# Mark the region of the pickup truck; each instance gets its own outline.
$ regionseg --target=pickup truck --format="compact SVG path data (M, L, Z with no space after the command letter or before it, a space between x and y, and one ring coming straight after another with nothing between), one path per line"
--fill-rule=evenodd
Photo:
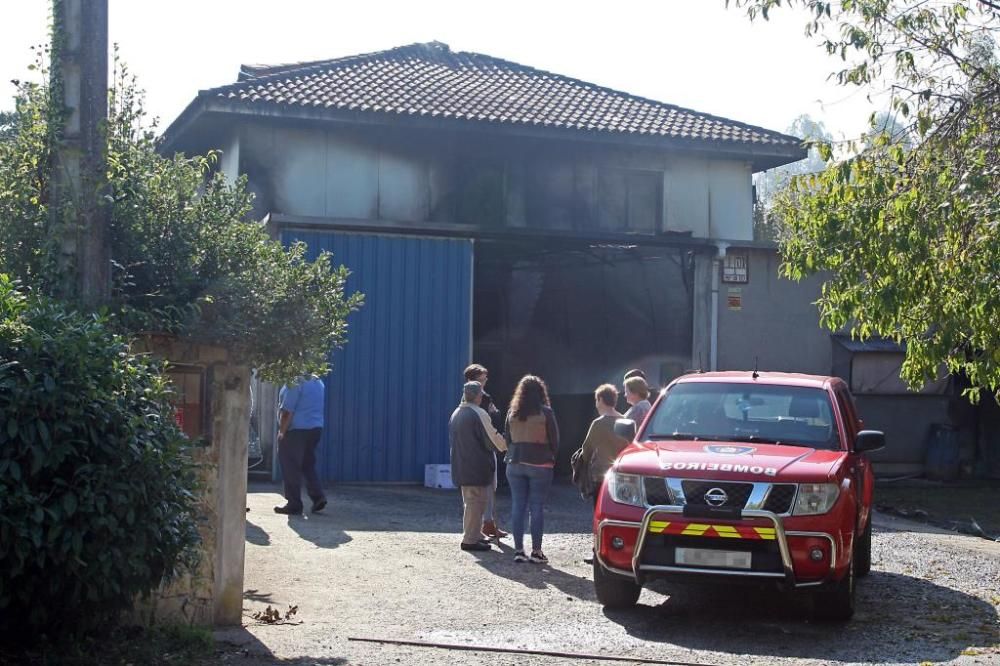
M643 423L619 419L614 430L631 442L620 454L601 485L593 519L595 591L604 607L635 606L644 583L655 578L773 583L789 590L806 590L813 598L813 613L819 619L843 621L854 615L856 578L868 574L871 564L871 512L874 480L867 452L884 447L884 433L863 429L847 385L841 378L755 371L698 373L681 376L664 389Z

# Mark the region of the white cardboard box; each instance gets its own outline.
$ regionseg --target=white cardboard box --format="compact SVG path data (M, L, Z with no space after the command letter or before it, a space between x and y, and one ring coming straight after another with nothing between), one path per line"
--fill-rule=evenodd
M455 489L451 479L451 464L425 464L425 476L424 485L429 488L450 489Z

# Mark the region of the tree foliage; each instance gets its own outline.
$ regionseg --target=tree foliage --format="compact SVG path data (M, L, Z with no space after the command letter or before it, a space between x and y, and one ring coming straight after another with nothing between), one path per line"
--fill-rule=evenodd
M13 133L16 116L14 112L10 111L0 111L0 141L9 138Z
M196 484L187 442L174 422L166 381L155 364L131 353L126 339L111 332L105 319L78 315L47 299L18 292L8 277L0 275L0 634L5 644L71 637L99 628L132 603L137 595L150 592L177 568L191 564L198 536L193 494Z
M252 201L244 180L229 183L217 170L217 155L165 158L156 152L154 127L146 123L141 94L125 68L117 64L107 135L108 190L113 266L112 313L123 331L156 330L177 333L197 341L225 346L240 360L256 368L263 378L280 382L308 372L326 373L331 349L346 343L347 315L362 304L361 294L346 295L347 268L334 266L328 253L310 262L302 245L286 249L257 224L246 219ZM59 227L72 217L72 201L58 200L53 193L52 174L55 114L48 87L21 83L11 134L0 145L0 269L42 293L58 293L62 265Z
M847 329L856 336L890 338L907 344L903 375L913 387L939 375L942 367L969 377L973 399L981 389L1000 391L1000 132L1000 77L996 41L1000 25L1000 3L921 0L843 0L838 3L815 0L738 0L752 18L765 18L778 7L793 5L809 10L806 34L819 39L844 65L833 75L841 84L888 91L896 124L888 131L877 131L845 150L849 156L835 161L831 146L822 146L823 157L832 161L822 173L795 178L776 200L775 209L789 233L782 245L783 273L795 279L823 270L829 275L819 302L822 322L832 329Z
M833 138L822 121L817 121L807 114L802 114L796 118L786 130L788 134L802 139L805 144L809 146L806 158L793 163L774 168L759 175L755 181L756 191L756 200L754 210L754 239L776 241L783 237L785 232L780 219L773 209L774 200L778 192L786 188L793 177L820 172L826 167L827 163L820 155L819 144L832 142Z

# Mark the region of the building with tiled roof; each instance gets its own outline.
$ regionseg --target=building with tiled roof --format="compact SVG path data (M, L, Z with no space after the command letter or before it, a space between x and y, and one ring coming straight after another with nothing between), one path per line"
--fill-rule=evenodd
M253 216L266 222L282 242L306 241L311 257L326 249L352 270L349 287L366 293L366 306L351 318L350 343L335 353L320 464L323 477L344 480L414 481L423 478L423 464L448 462L446 422L461 384L462 368L472 359L490 367L490 390L504 406L516 380L527 371L547 379L566 441L581 442L591 416L593 388L639 366L657 386L689 368L752 367L755 356L769 370L827 371L816 355L822 344L774 345L790 330L817 330L812 291L793 291L776 278L774 249L761 249L753 238L753 173L804 158L805 152L795 137L481 54L455 51L434 42L323 61L243 67L234 83L201 91L164 133L160 150L193 154L220 149L219 170L228 178L244 177L255 198ZM387 406L394 418L383 423L379 406Z
M641 140L651 145L697 147L751 156L760 168L803 157L798 138L739 122L648 99L478 53L452 52L446 44L436 42L329 60L273 66L244 65L236 83L203 91L166 134L168 138L181 131L192 118L206 112L251 113L276 113L303 118L347 119L365 117L371 122L411 123L415 126L448 125L512 131L530 135L577 137L613 141Z

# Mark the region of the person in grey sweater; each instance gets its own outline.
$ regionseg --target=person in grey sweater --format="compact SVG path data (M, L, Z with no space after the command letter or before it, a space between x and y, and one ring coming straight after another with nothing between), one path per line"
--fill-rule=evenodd
M475 551L487 551L493 549L488 541L482 539L481 527L488 498L488 491L494 480L496 462L494 446L506 448L506 443L493 427L487 414L480 406L483 392L481 383L472 381L463 386L463 401L450 417L449 432L452 482L460 487L464 504L462 550Z
M587 464L593 490L593 500L595 504L605 475L621 451L629 444L628 440L614 433L614 423L623 416L615 409L618 398L618 391L613 385L603 384L595 390L595 406L599 417L592 422L582 446L582 455Z
M624 415L624 418L633 420L638 428L640 427L651 409L651 405L648 399L649 395L649 388L644 378L637 376L633 376L624 381L625 396L630 408Z

